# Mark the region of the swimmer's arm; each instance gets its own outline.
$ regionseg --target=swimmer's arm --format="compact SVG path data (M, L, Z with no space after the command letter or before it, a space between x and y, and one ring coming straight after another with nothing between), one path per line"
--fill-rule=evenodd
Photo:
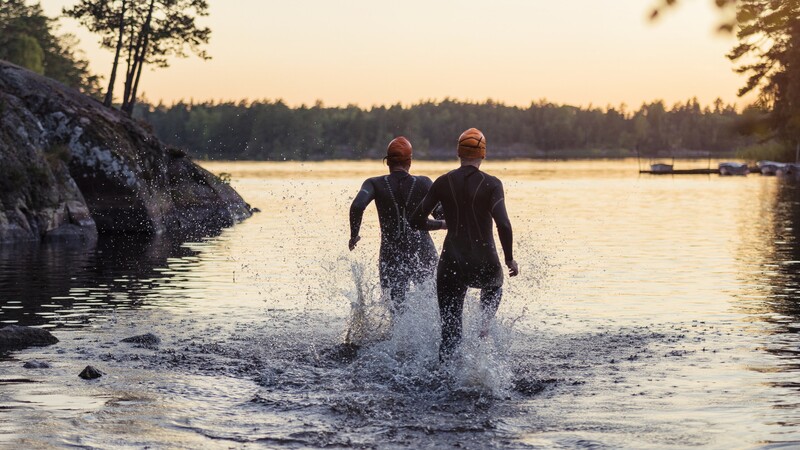
M443 220L434 220L428 218L434 210L440 203L433 188L427 194L423 200L412 214L410 218L410 224L412 228L420 230L435 230L446 229L446 222Z
M513 233L511 223L506 210L503 188L501 183L498 183L493 192L491 198L491 214L495 222L497 228L498 234L504 254L505 260L507 264L514 261L513 254Z
M443 208L440 201L436 205L432 212L433 217L437 220L432 220L427 218L426 227L425 229L429 230L433 230L446 229L446 223L444 220L445 218ZM424 186L429 193L431 192L433 183L428 177L421 176L420 178L426 184Z
M433 217L439 220L444 220L445 217L444 214L443 208L441 204L442 203L438 203L434 209L432 213Z
M363 217L363 212L375 196L374 188L370 180L366 180L363 184L360 190L354 199L351 205L349 217L350 219L350 236L349 247L352 251L359 239L359 232Z

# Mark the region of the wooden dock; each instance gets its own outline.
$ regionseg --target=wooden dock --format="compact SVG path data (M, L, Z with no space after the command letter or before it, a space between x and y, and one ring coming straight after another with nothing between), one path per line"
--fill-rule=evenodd
M705 168L701 169L676 169L665 171L640 170L639 173L642 174L665 175L697 175L718 174L720 173L719 169L712 169Z
M639 170L639 174L666 175L703 175L720 174L720 170L717 168L703 168L699 169L676 169L665 171ZM762 172L756 167L749 168L750 173L757 174Z

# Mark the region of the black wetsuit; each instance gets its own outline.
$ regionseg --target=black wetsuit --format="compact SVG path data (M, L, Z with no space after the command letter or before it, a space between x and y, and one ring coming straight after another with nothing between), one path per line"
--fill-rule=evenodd
M437 259L436 250L428 230L442 229L442 220L423 219L419 229L409 227L408 216L415 210L425 197L432 184L430 178L422 176L413 176L404 171L392 171L389 175L374 177L366 180L351 205L350 214L351 238L358 236L364 211L368 204L374 199L376 204L381 232L381 237L379 269L382 289L389 289L394 309L400 308L404 300L410 281L417 283L432 278ZM437 218L442 219L441 207L435 211L431 208Z
M442 328L442 343L440 349L442 355L450 354L460 340L462 331L462 312L467 287L481 288L481 304L486 314L493 316L497 309L502 295L503 269L497 254L492 227L493 219L496 225L506 261L513 260L512 250L513 234L505 206L503 187L500 180L481 171L476 167L467 165L443 175L436 180L418 209L412 214L411 221L413 227L425 227L427 217L437 204L442 205L448 229L437 271L437 290Z

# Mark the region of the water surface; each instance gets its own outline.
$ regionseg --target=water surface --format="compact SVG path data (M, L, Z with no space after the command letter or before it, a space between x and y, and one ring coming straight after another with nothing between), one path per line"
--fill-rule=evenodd
M104 238L95 244L0 247L0 321L50 327L61 342L54 346L9 354L0 363L0 441L16 447L120 447L221 448L240 447L583 448L790 447L800 445L800 309L797 296L800 277L800 193L797 186L771 177L638 176L636 161L564 162L487 162L483 169L503 179L515 234L515 254L523 274L506 282L504 299L489 339L477 338L475 292L467 303L466 335L461 357L448 367L437 364L437 315L432 286L420 285L410 297L410 312L391 325L380 302L376 276L378 232L374 208L368 208L358 249L347 252L349 203L364 179L386 170L378 162L278 163L206 163L209 171L231 173L236 190L263 212L217 236ZM152 331L163 339L156 349L120 343L121 338ZM415 163L411 172L434 177L453 167L448 163ZM80 380L76 374L89 363L108 373L92 383ZM22 369L23 362L36 359L50 362L51 369ZM358 352L342 344L349 340L363 345ZM444 235L433 233L438 247Z

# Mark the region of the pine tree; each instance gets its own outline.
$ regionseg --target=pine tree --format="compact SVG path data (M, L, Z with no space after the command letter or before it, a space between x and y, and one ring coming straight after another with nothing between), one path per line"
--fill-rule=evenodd
M63 10L67 16L75 18L89 30L100 35L102 45L114 51L115 55L105 99L106 106L111 104L120 58L125 54L126 66L121 108L130 114L135 106L143 69L146 64L163 68L169 66L169 57L187 57L190 52L206 59L210 58L201 47L209 42L211 29L197 25L197 18L209 15L207 0L80 0L76 6Z
M89 72L88 63L73 49L77 47L76 38L71 35L57 35L55 20L45 16L39 3L28 5L25 0L1 0L0 5L0 58L22 66L92 95L97 95L99 91L98 78Z

